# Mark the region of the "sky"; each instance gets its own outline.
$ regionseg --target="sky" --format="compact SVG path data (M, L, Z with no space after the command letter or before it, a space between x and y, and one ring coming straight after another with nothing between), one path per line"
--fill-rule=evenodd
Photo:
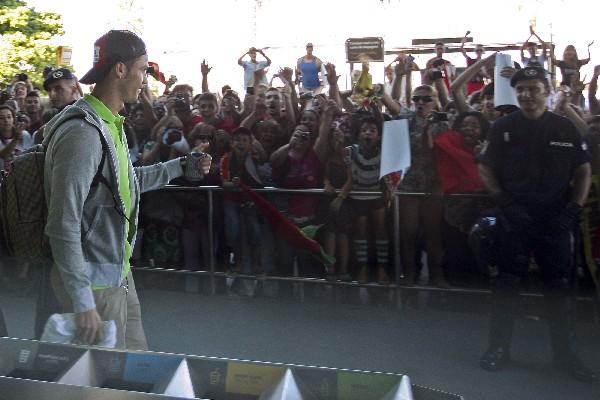
M306 42L312 42L315 47L314 53L324 61L336 64L342 88L348 84L349 67L346 63L344 44L347 38L375 36L384 38L386 50L410 45L412 38L462 37L468 29L475 43L514 43L524 41L529 35L529 24L533 21L540 36L547 41L553 38L559 59L566 44L575 44L581 58L587 57L587 44L597 37L596 43L591 47L593 61L581 71L589 79L594 63L600 64L600 39L595 28L600 5L591 0L504 0L500 1L470 0L437 1L373 0L261 0L171 0L164 2L133 0L65 0L59 1L29 0L27 4L41 11L52 11L61 14L66 35L56 40L56 44L73 47L72 66L80 77L91 67L94 41L109 29L131 29L137 31L146 42L150 60L158 63L165 75L176 74L180 83L189 83L198 91L200 87L200 64L204 58L213 69L209 76L210 89L215 92L225 83L241 91L243 73L236 60L251 46L262 47L273 62L269 72L273 73L283 66L293 67L298 57L303 56ZM371 68L376 83L383 81L383 63L375 63ZM447 56L456 66L464 66L464 60L459 53ZM417 56L416 63L423 65L428 56ZM386 63L391 62L395 56L386 56Z

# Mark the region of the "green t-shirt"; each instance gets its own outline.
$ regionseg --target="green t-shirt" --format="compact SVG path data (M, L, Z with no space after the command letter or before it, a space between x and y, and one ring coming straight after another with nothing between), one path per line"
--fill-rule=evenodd
M86 94L84 98L96 112L105 123L111 133L111 137L116 150L118 163L119 175L119 197L122 201L124 206L125 213L131 221L132 204L129 175L129 166L128 147L123 127L124 117L114 114L98 99L92 95ZM132 249L130 239L132 236L130 231L131 227L126 219L125 223L126 227L127 237L125 245L125 256L123 270L123 279L129 274L130 268L129 260L132 253ZM92 290L104 289L106 286L93 286Z

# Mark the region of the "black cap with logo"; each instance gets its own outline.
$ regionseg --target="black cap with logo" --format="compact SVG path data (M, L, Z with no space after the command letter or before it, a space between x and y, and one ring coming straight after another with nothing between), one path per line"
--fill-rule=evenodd
M538 80L543 83L547 83L546 73L546 69L539 67L526 67L519 70L512 76L510 83L513 88L519 81L530 80Z
M76 79L75 75L67 68L60 68L49 71L46 75L43 83L43 86L46 91L48 90L48 85L54 82L62 79L66 79L68 80L72 79Z

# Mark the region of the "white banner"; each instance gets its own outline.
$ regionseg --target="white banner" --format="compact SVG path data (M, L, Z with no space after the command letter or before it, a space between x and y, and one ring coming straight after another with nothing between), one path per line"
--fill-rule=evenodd
M496 63L494 71L494 106L497 107L503 105L513 105L518 106L515 89L510 86L510 78L502 77L500 74L503 68L508 67L514 68L514 66L510 55L498 53L496 56Z
M387 174L394 172L402 171L402 176L404 176L411 163L410 143L409 134L408 120L402 118L401 120L384 121L383 130L380 172L380 179Z

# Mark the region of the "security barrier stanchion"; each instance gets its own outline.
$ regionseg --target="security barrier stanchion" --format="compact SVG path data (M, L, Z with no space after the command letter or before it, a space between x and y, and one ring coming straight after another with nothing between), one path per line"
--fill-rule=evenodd
M400 232L399 199L398 192L394 192L393 196L394 200L393 215L393 243L394 253L395 285L396 283L395 298L396 304L399 308L400 304L401 294L400 284L402 269L400 258L400 239L399 241Z
M209 260L210 276L211 294L214 295L216 294L215 271L215 257L214 234L213 230L214 226L213 216L214 217L213 190L209 189L207 192L209 209L208 212L208 222L209 250Z

